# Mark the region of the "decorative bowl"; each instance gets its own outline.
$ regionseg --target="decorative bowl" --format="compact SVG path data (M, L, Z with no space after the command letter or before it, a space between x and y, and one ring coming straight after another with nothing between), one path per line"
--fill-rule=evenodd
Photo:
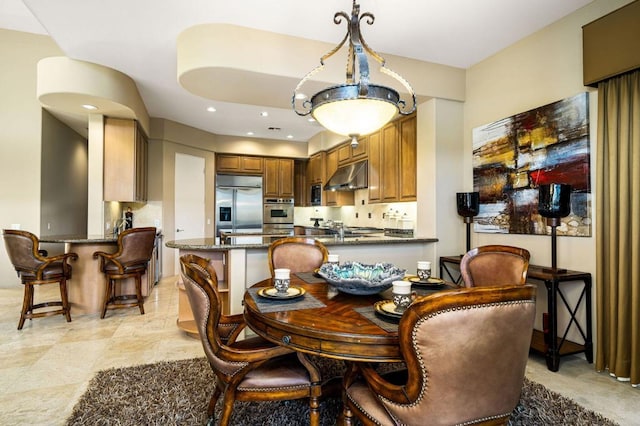
M400 269L389 263L364 264L357 262L346 262L341 265L324 263L317 272L322 277L330 284L342 292L357 295L369 295L378 293L391 287L393 282L404 278L406 270Z

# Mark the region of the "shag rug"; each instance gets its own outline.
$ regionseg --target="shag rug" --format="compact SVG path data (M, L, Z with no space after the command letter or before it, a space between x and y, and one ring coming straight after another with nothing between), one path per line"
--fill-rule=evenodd
M98 373L91 381L86 392L75 406L72 414L67 421L67 425L203 425L207 423L207 408L214 382L214 376L205 358L192 359L105 370ZM520 403L512 413L509 425L615 425L615 423L536 383L525 379ZM293 401L251 403L247 402L236 402L230 424L246 426L260 425L281 426L308 424L308 406L306 400ZM342 404L338 397L324 399L321 404L322 426L335 425ZM334 373L339 366L326 364L323 358L316 358L324 372ZM215 412L220 413L221 397Z

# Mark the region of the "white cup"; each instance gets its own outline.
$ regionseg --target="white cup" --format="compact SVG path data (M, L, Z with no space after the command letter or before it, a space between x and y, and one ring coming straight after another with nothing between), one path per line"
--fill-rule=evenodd
M411 303L413 299L413 295L411 289L411 281L394 281L393 284L392 293L393 301L396 307L396 311L404 311Z
M417 274L419 279L422 280L427 280L430 278L431 274L431 262L427 261L418 261L417 264Z
M339 255L337 254L329 254L328 257L328 263L333 264L338 264L339 262Z
M284 268L274 269L275 276L274 279L274 287L278 293L287 293L290 283L290 269Z

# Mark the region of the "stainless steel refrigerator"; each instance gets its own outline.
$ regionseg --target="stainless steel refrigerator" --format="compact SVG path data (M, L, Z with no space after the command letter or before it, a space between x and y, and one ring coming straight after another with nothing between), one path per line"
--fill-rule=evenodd
M228 175L216 175L215 218L216 236L220 236L220 231L243 233L257 233L262 232L263 220L263 206L262 177L256 176Z

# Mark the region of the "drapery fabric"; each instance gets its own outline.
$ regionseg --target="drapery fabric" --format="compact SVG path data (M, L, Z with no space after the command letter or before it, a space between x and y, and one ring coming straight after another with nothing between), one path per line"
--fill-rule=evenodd
M623 380L629 380L634 385L640 384L640 70L610 79L598 84L597 196L597 235L596 239L597 277L596 284L597 336L596 369L600 371L608 370L611 375Z

